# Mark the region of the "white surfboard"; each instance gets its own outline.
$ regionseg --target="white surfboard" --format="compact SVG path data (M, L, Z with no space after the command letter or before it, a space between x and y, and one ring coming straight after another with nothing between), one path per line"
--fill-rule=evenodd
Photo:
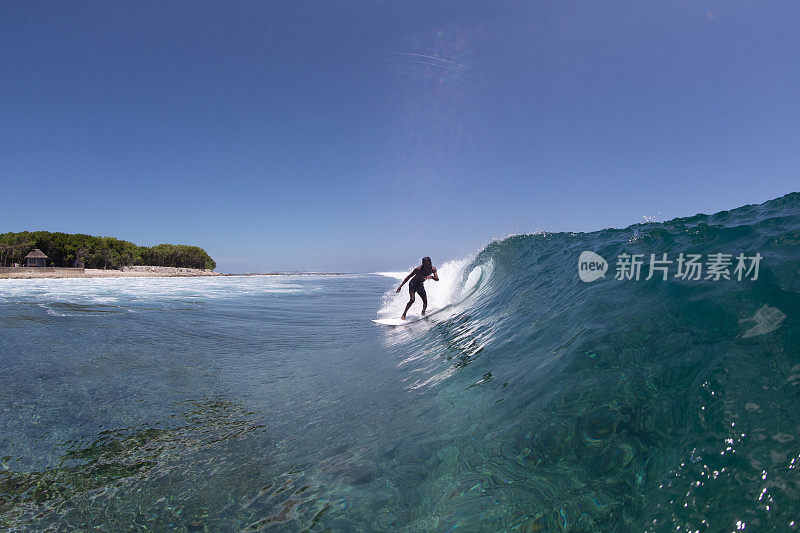
M398 326L414 322L425 317L408 317L405 321L400 318L393 318L373 319L372 321L378 324L390 326Z

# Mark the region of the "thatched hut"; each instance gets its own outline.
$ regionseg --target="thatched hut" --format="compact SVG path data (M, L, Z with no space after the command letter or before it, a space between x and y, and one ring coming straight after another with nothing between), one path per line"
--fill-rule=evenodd
M45 267L46 265L47 256L42 251L37 248L25 256L26 262L26 267Z

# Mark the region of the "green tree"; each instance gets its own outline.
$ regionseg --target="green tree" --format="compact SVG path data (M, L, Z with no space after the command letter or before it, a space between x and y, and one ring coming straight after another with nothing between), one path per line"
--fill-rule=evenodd
M151 247L139 246L133 243L111 237L99 237L82 234L70 234L54 232L38 231L36 232L0 233L0 265L23 262L24 256L35 248L41 249L48 257L48 264L61 267L74 266L76 262L83 263L86 268L115 268L132 265L147 265L214 269L217 265L204 249L194 246L163 244Z

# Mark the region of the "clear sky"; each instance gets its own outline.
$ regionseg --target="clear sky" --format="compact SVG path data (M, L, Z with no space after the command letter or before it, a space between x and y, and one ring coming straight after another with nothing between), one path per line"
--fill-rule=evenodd
M230 272L285 270L369 271L402 269L430 254L435 264L474 252L491 238L538 230L584 231L641 222L643 215L663 220L757 203L800 189L800 3L787 1L649 1L389 2L363 1L137 2L0 2L0 232L38 229L114 236L147 245L165 242L202 245L218 261L218 270Z

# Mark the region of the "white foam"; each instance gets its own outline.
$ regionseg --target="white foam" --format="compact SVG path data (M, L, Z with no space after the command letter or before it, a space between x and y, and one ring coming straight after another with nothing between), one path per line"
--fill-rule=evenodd
M742 334L742 338L747 338L766 334L776 330L787 317L781 310L765 304L757 311L752 318L740 319L740 323L752 322L756 323L752 327Z
M377 275L391 278L400 280L404 279L407 274L407 272L374 272L373 275Z
M277 293L297 293L315 290L315 286L296 283L290 276L250 276L246 277L187 277L165 278L84 278L62 279L0 279L0 301L32 301L40 304L57 303L67 303L87 305L113 305L122 302L136 302L140 303L177 300L201 300L234 298L252 294Z
M465 269L473 262L473 258L466 258L446 262L437 268L438 276L440 281L429 280L425 282L425 289L428 299L428 314L447 307L464 300L468 296L485 280L491 275L492 267L491 260L486 264L475 267L465 279ZM387 292L383 297L382 306L378 313L379 318L400 317L409 299L407 284L399 294L393 289ZM422 304L420 298L416 298L407 316L420 316ZM381 273L380 275L393 274L387 277L403 280L413 268L409 268L406 272Z

